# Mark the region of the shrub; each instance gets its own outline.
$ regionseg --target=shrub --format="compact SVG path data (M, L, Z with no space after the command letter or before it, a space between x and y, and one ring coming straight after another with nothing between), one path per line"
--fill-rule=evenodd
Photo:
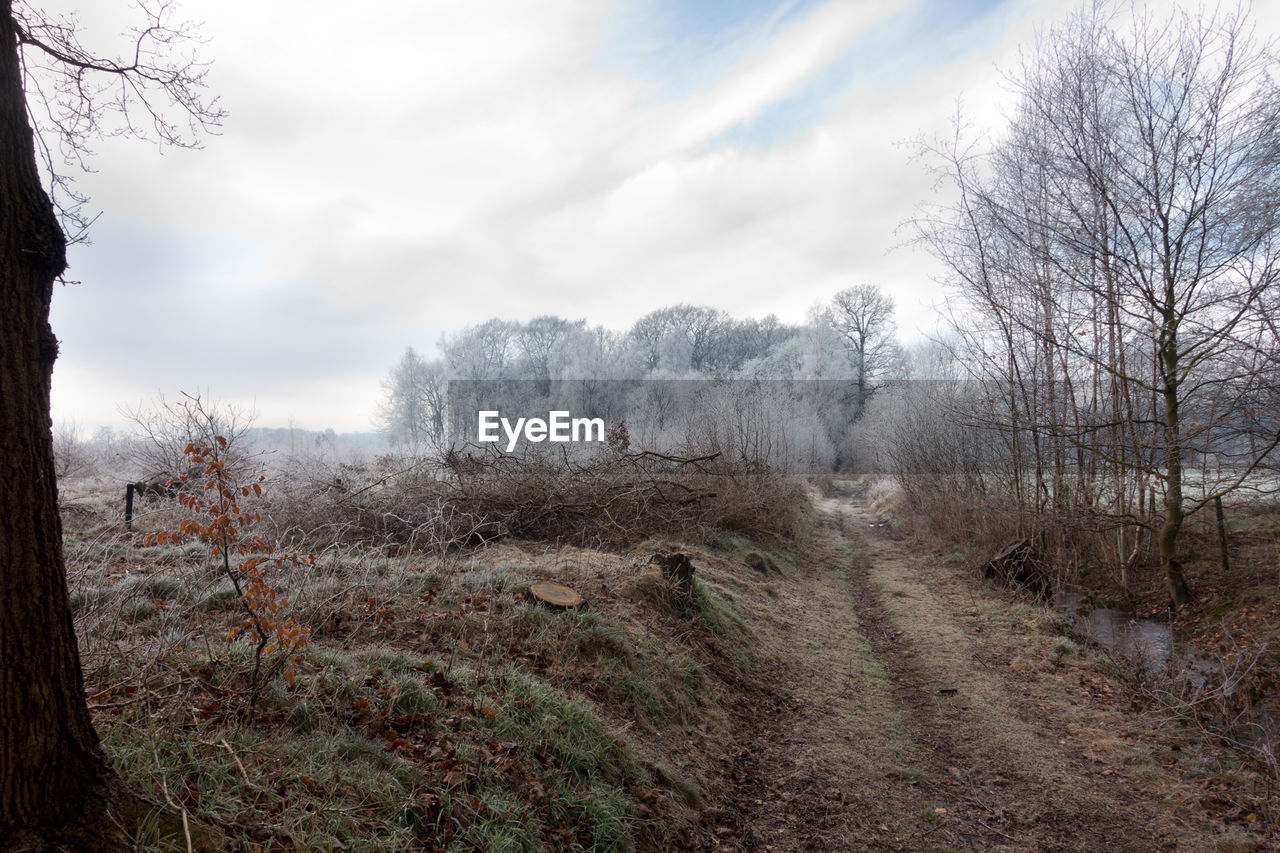
M315 556L277 553L273 542L249 531L261 521L261 514L242 509L240 499L261 498L263 475L250 484L236 483L228 469L228 439L218 435L211 444L189 443L184 451L190 465L205 478L203 492L180 491L178 501L191 515L181 522L177 531L164 531L148 535L146 543L164 545L193 539L202 542L234 587L245 616L239 628L231 628L226 637L247 636L254 647L250 698L246 714L250 719L263 681L281 670L290 686L294 683L294 665L301 662L300 653L307 643L307 630L295 618L287 600L279 596L267 573L271 565L281 568L286 563L315 562ZM188 483L190 475L182 475L181 482Z

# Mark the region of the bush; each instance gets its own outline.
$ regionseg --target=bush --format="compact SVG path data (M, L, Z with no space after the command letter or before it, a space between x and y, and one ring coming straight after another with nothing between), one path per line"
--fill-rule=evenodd
M228 472L242 480L252 479L260 467L258 457L249 447L245 434L255 417L235 407L203 402L201 396L183 393L179 402L170 402L161 394L150 408L125 409L125 415L137 426L137 434L129 444L126 452L131 479L164 483L199 473L199 466L192 465L186 454L186 448L192 445L211 446L220 439L226 442L225 458Z

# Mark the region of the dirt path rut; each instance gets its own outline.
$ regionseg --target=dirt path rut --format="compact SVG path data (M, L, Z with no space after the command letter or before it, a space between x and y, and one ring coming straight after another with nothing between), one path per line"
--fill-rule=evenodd
M1044 614L973 586L971 581L939 569L888 536L860 502L826 501L826 515L811 554L790 573L777 601L777 641L759 650L766 688L737 715L742 747L733 772L721 850L1005 850L1012 851L1201 850L1211 843L1192 822L1179 818L1155 769L1126 764L1133 751L1114 734L1121 712L1091 698L1082 662L1078 669L1048 651L1054 640L1043 632Z

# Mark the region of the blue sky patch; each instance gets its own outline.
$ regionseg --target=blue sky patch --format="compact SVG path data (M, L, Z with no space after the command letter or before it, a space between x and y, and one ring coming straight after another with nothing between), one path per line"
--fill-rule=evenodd
M909 0L853 43L846 51L811 75L799 88L764 108L760 113L722 132L711 144L768 147L792 139L826 118L843 92L855 85L889 89L999 37L1001 27L988 19L1009 0ZM752 0L696 2L689 0L623 0L614 37L606 47L604 61L652 83L656 100L674 100L710 86L732 72L749 55L824 5L820 0Z
M764 45L780 32L826 3L818 0L622 0L613 37L603 50L602 64L614 65L656 86L655 96L661 100L675 99L704 87L721 78L754 49Z

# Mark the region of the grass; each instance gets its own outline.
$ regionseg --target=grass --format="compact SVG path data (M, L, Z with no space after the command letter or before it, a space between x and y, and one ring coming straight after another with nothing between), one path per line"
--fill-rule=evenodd
M714 636L726 643L736 646L744 647L752 639L754 632L740 613L727 602L724 587L695 577L692 581L692 591L693 605L707 630Z
M458 849L544 849L630 850L660 834L652 819L641 817L633 791L660 790L670 812L683 812L698 799L696 791L615 731L590 702L570 696L514 667L487 673L457 666L447 672L393 650L376 648L350 654L312 648L294 689L275 684L254 726L242 725L204 694L226 696L236 679L214 675L205 690L185 694L186 703L167 702L161 694L124 712L99 717L98 726L113 762L128 781L159 802L172 801L205 820L239 827L252 838L267 833L275 844L313 849L416 849L441 841ZM199 650L187 648L167 659L163 681L200 671Z
M554 657L563 666L592 674L591 694L625 718L657 727L673 724L683 725L691 719L706 685L704 669L687 651L675 649L613 617L577 612L555 614L541 607L522 607L512 618L524 632L522 647L525 652Z
M249 645L226 636L242 619L234 588L192 546L143 547L87 512L67 534L72 595L96 724L113 762L127 781L146 794L223 828L254 850L625 850L670 848L679 833L695 831L702 791L666 763L691 727L717 726L721 700L710 673L717 660L742 663L756 633L751 616L767 610L787 555L764 550L735 535L729 551L704 550L678 542L662 544L692 554L699 571L685 606L626 593L639 570L638 557L572 548L529 550L503 543L446 561L345 546L325 550L314 568L285 568L274 580L312 633L294 684L269 679L250 719L245 716L253 654ZM528 598L528 584L547 577L572 585L588 598L588 610L552 611ZM141 828L137 849L157 849L156 827ZM774 569L763 573L744 560L749 553L767 559Z
M403 818L427 798L427 777L416 767L387 753L380 745L354 733L263 734L251 729L206 727L194 737L176 737L165 731L140 732L127 726L107 726L103 743L122 776L145 794L160 802L172 801L209 822L244 827L250 839L283 845L301 843L308 849L410 849L419 836L414 825Z
M898 709L893 679L858 626L856 618L850 609L849 628L846 641L847 653L846 673L859 685L859 692L864 698L856 718L851 721L868 741L880 741L892 756L900 758L907 755L913 748L913 742L905 721Z

